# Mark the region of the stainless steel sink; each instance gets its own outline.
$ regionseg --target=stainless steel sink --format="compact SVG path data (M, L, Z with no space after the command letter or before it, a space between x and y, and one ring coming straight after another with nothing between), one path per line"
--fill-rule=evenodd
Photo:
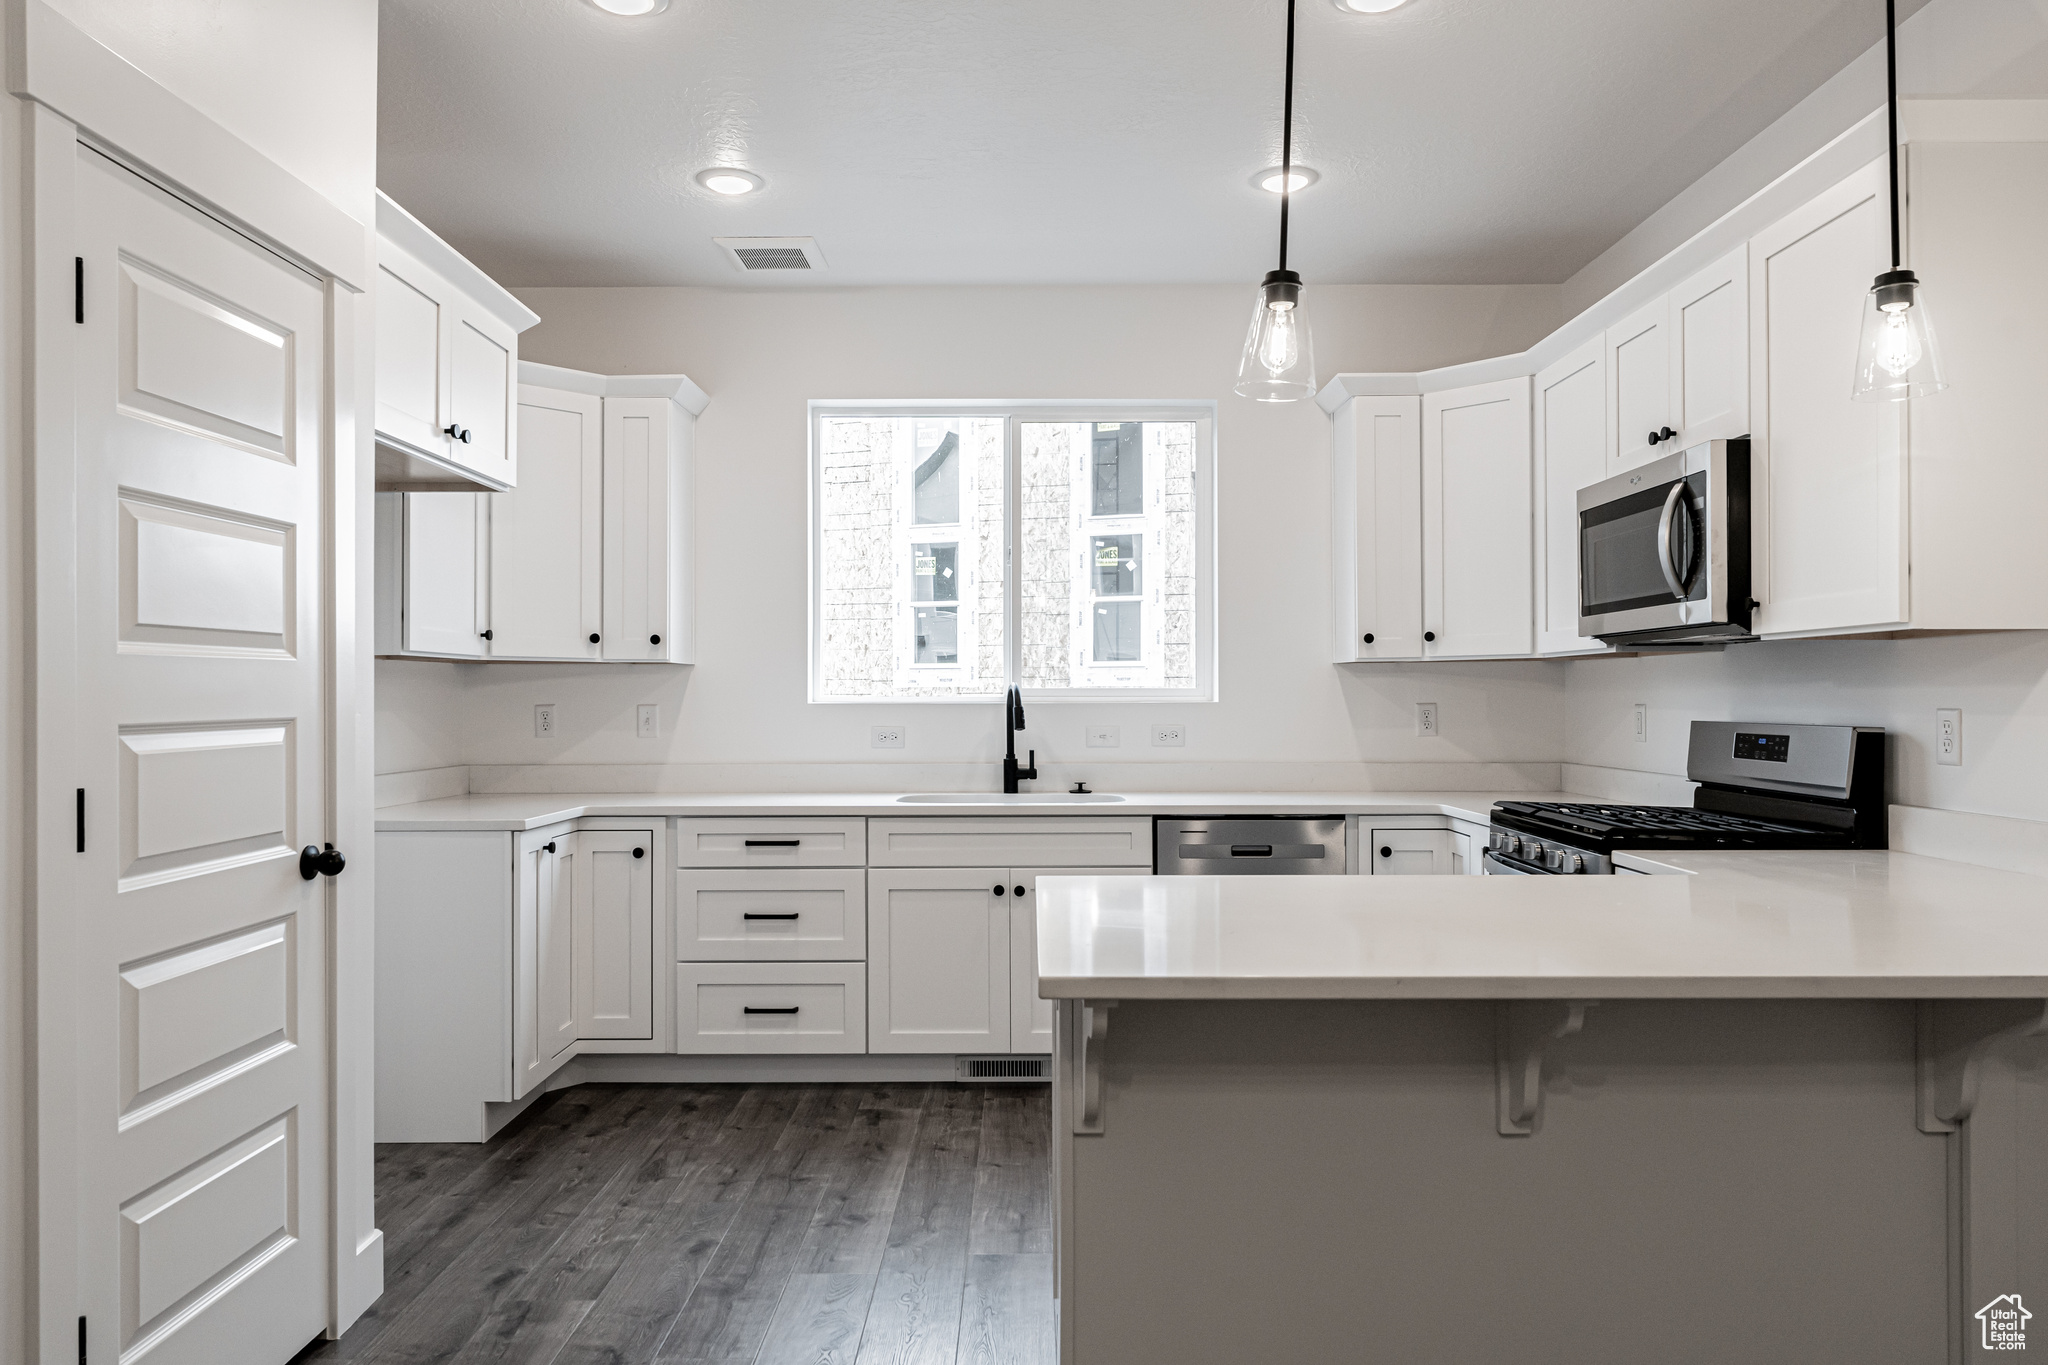
M901 795L894 799L899 803L946 805L1049 805L1119 803L1126 799L1120 795L1101 793L1021 793L1017 794L950 792L946 793L920 793Z

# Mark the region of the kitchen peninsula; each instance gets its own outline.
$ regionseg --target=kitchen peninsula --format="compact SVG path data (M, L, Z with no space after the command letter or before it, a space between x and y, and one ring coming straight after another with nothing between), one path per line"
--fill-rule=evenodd
M2048 1090L2037 1037L2048 1025L2048 927L2040 878L1894 851L1687 853L1619 861L1665 875L1591 878L1049 878L1041 883L1039 986L1057 1001L1055 1111L1062 1349L1065 1365L1365 1358L1419 1362L1941 1361L1975 1354L1974 1309L2002 1294L2048 1295Z

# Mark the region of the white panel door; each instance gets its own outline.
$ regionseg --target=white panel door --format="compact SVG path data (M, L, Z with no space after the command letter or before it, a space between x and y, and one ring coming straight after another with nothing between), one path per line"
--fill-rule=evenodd
M672 403L658 398L606 397L604 404L603 553L603 603L602 656L608 660L662 660L668 658L670 537L668 445Z
M1334 658L1340 662L1422 658L1422 527L1421 400L1419 396L1368 397L1351 398L1336 415L1333 480L1334 595L1337 609Z
M1463 870L1456 855L1456 836L1448 829L1373 829L1368 831L1367 864L1370 875L1451 875Z
M1524 656L1532 652L1534 632L1530 407L1530 380L1522 378L1427 395L1424 399L1424 651L1427 658Z
M513 1098L526 1095L570 1057L576 1029L574 1000L573 835L565 825L516 835L513 972Z
M481 657L491 652L488 571L490 531L488 495L465 493L409 493L404 496L404 640L407 651L462 657Z
M1610 432L1609 473L1617 473L1675 449L1660 433L1675 424L1671 404L1669 297L1662 297L1606 331L1605 338Z
M1011 1039L1010 914L1012 875L1008 868L950 868L873 871L869 872L868 1051L880 1053L1006 1052Z
M1686 282L1669 296L1670 338L1670 399L1677 436L1668 448L1686 449L1701 442L1747 436L1750 432L1749 392L1748 253L1746 244Z
M598 658L600 647L589 638L601 630L602 434L601 400L593 395L522 385L519 389L520 484L514 491L490 495L490 644L493 657L585 660Z
M1750 246L1752 404L1752 519L1757 631L1763 635L1865 630L1903 624L1907 616L1905 458L1901 437L1901 404L1853 402L1850 397L1861 322L1871 278L1889 263L1885 165L1879 160L1752 239Z
M574 891L575 1030L578 1039L648 1039L652 1037L653 946L653 843L650 831L584 831L575 836L577 845Z
M447 455L448 445L443 414L447 373L445 350L449 329L444 302L451 292L441 279L398 249L380 241L375 308L377 433L433 454Z
M1536 593L1537 652L1544 654L1598 652L1608 647L1579 631L1579 552L1576 492L1607 477L1606 350L1597 336L1537 375L1534 384L1534 453L1539 506L1536 524L1538 577Z
M47 1001L69 1001L76 1053L65 1080L76 1097L75 1148L47 1156L75 1173L76 1206L43 1210L70 1227L94 1365L146 1356L151 1365L287 1360L326 1326L329 1270L328 879L302 879L298 851L328 829L324 542L327 311L324 284L88 151L78 153L76 241L85 283L84 323L74 330L78 768L85 807L74 904L54 907L76 975L41 983Z
M447 448L451 459L508 486L516 482L517 450L513 411L516 334L480 313L462 312L450 317L449 422L458 429Z
M1016 1053L1050 1053L1052 1046L1053 1012L1052 1001L1038 998L1037 935L1038 878L1045 876L1117 876L1150 875L1143 869L1128 867L1075 868L1049 867L1011 869L1010 942L1011 983L1010 988L1011 1026L1010 1051Z

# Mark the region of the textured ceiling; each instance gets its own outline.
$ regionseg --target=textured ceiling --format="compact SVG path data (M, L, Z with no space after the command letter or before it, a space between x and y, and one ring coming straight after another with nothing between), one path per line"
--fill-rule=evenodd
M1278 199L1251 187L1253 173L1277 162L1284 4L1097 0L677 0L657 17L621 19L580 0L382 0L379 185L498 279L510 285L736 284L742 279L710 240L717 235L815 235L830 267L811 284L1237 281L1271 267ZM1385 16L1347 15L1327 0L1299 0L1296 155L1323 177L1295 199L1293 263L1314 283L1543 283L1560 282L1871 45L1883 32L1879 0L1414 0ZM709 164L743 165L766 179L764 192L729 200L696 187L692 176Z

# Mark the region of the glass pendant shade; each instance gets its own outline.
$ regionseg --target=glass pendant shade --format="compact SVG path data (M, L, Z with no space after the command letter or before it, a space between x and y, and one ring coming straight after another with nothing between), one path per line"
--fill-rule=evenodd
M1267 273L1260 287L1251 324L1246 338L1235 393L1265 402L1292 402L1312 395L1317 389L1311 332L1304 293L1298 272L1277 270Z
M1924 289L1910 270L1894 269L1878 276L1863 314L1856 374L1852 395L1855 400L1871 402L1895 401L1932 395L1947 387Z

